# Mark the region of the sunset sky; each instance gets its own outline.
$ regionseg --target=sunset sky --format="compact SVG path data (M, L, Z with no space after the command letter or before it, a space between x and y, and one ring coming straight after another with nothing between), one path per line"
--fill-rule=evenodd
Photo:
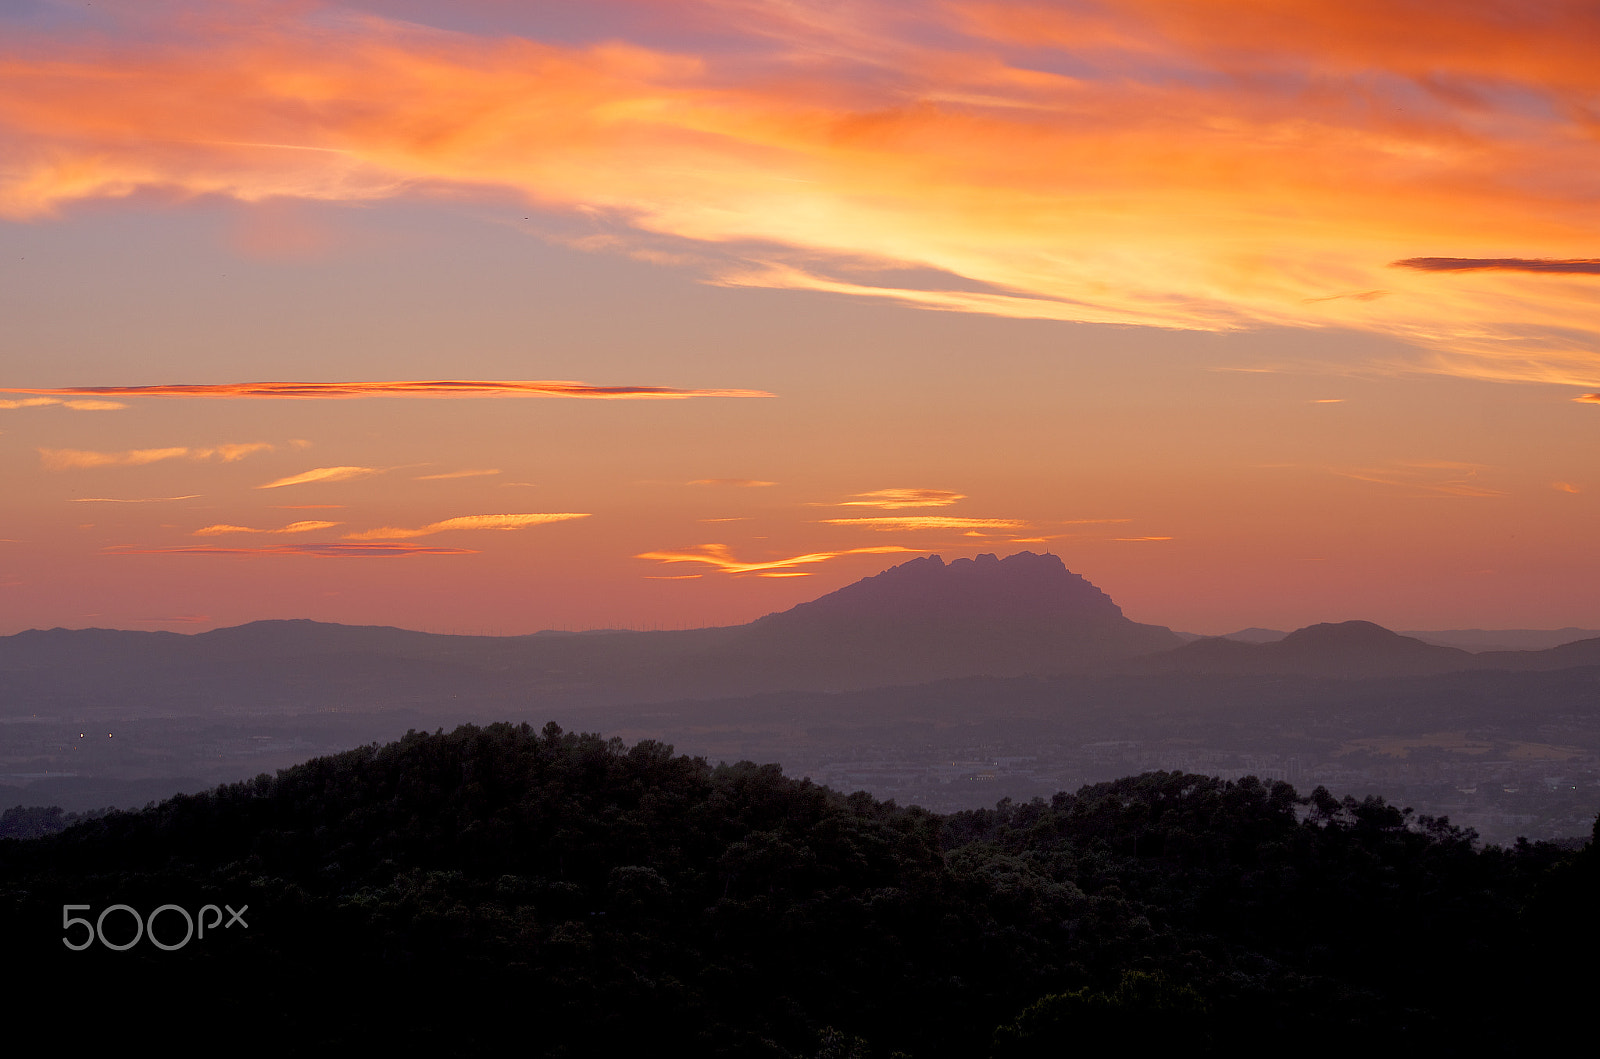
M287 617L470 633L733 624L788 607L915 556L1054 551L1139 620L1205 633L1361 618L1400 628L1600 626L1600 8L1590 0L918 0L396 0L327 4L309 0L0 0L0 634L47 626L193 630Z

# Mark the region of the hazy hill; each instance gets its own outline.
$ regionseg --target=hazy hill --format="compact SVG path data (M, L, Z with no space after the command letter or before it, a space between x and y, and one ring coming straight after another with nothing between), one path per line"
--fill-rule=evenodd
M1139 661L1140 668L1154 672L1289 674L1334 677L1372 677L1428 675L1478 667L1478 657L1460 649L1431 645L1361 620L1312 625L1295 631L1278 640L1254 643L1230 638L1214 638L1195 641L1161 655Z
M368 709L461 703L488 708L551 702L581 706L797 690L839 690L964 676L1051 673L1176 646L1181 641L1167 629L1130 622L1106 595L1051 556L1024 552L1001 560L992 555L947 564L936 556L908 562L813 601L742 626L671 632L607 632L509 637L444 636L384 627L356 627L304 621L265 621L193 635L91 629L31 631L0 639L0 713L45 713L95 708L153 711Z

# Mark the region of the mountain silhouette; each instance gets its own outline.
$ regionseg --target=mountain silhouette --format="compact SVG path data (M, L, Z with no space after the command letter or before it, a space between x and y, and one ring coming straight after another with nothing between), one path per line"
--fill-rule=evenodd
M786 690L840 690L959 677L1055 673L1176 647L1182 640L1166 628L1132 623L1108 596L1053 556L1023 552L1001 559L991 554L947 563L937 556L915 559L796 607L744 625L670 632L607 632L499 637L437 635L386 627L333 625L306 620L259 621L194 635L106 630L35 630L0 639L0 714L111 706L146 712L233 710L296 711L326 707L369 709L457 702L485 707L546 702L580 706L727 696Z
M1144 668L1162 672L1249 674L1289 674L1331 677L1385 677L1427 675L1480 667L1478 657L1461 649L1433 645L1389 630L1372 622L1355 620L1336 623L1320 623L1296 630L1275 641L1253 643L1222 637L1194 641L1164 655L1144 661Z
M802 665L818 673L830 672L837 687L914 682L958 676L1052 674L1089 664L1172 649L1182 639L1165 627L1134 623L1102 590L1066 568L1058 556L1024 551L1000 560L993 553L946 563L937 555L912 560L824 596L746 625L729 647L744 658L769 664Z

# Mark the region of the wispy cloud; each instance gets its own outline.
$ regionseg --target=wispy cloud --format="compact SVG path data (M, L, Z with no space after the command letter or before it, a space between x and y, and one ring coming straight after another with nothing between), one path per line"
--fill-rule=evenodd
M254 487L258 489L270 489L312 483L346 481L382 473L379 469L355 466L337 466L316 468Z
M711 566L730 574L755 574L763 576L774 576L787 571L791 577L800 572L789 570L793 567L825 562L840 557L859 554L885 554L914 552L919 550L900 546L880 546L810 553L773 560L759 561L743 561L734 557L729 546L722 544L705 544L690 552L650 552L639 554L635 558L655 560L664 563L699 563Z
M929 489L891 488L856 494L851 499L839 502L836 506L870 507L888 510L914 508L948 506L966 498L965 494L947 490Z
M338 522L308 520L295 522L275 529L259 529L227 524L217 524L203 527L194 531L194 536L213 536L238 533L253 534L294 534L336 527L344 523Z
M1423 271L1446 272L1491 271L1600 275L1600 259L1552 259L1419 257L1393 261L1391 266Z
M0 409L15 409L46 406L59 406L81 411L99 411L125 409L127 405L120 402L101 400L61 400L45 397L39 397L19 400L0 400ZM14 391L0 390L0 392L22 392Z
M135 498L115 498L95 497L73 498L71 502L88 503L157 503L200 498L203 494L190 494L181 496L169 497Z
M1332 473L1349 479L1414 490L1413 496L1482 498L1504 496L1506 492L1482 485L1477 482L1479 474L1490 469L1487 465L1450 461L1398 461L1387 466L1372 468L1332 468Z
M401 380L352 382L275 382L38 388L0 388L0 392L56 396L66 395L183 398L211 398L350 399L380 397L447 398L491 397L542 397L592 399L682 399L704 397L773 397L770 392L741 389L689 389L654 386L599 386L573 381L543 380Z
M876 517L842 518L819 520L822 524L853 526L885 531L902 530L983 530L1014 532L1030 528L1031 524L1025 520L996 518L973 518L949 516L880 516Z
M698 486L716 486L754 488L776 486L775 482L762 480L733 478L709 478L689 481L687 485Z
M1587 393L1574 398L1574 401L1600 403L1600 393Z
M394 543L353 543L329 542L234 548L209 546L162 548L132 548L114 547L105 549L105 554L126 555L201 555L250 557L297 556L314 556L336 558L378 558L423 555L457 555L480 554L472 549L439 547Z
M266 443L246 443L242 444L226 444L209 447L189 447L185 446L105 452L69 449L38 449L44 467L51 470L80 469L115 466L138 466L172 459L237 461L259 452L273 451L273 446Z
M463 516L432 523L417 528L385 527L345 535L346 540L366 540L408 538L455 530L513 530L542 524L590 517L590 513L521 513L517 514L492 514Z
M501 473L499 469L471 469L420 476L413 480L422 481L444 480L497 475Z

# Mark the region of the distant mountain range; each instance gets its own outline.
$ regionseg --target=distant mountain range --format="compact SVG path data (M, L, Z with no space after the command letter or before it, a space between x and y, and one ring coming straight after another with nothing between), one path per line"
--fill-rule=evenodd
M1546 670L1600 664L1600 638L1577 637L1575 642L1540 650L1479 651L1392 632L1367 622L1316 625L1287 634L1253 628L1226 637L1198 639L1129 620L1109 597L1052 555L1023 552L1001 559L991 554L947 563L937 556L915 559L794 608L743 625L673 632L599 632L501 637L454 636L297 620L264 621L197 634L102 630L33 630L0 639L0 716L112 714L158 716L367 711L409 707L477 715L547 706L577 707L716 698L780 691L843 691L954 678L1086 673L1169 674L1291 674L1322 677L1410 676L1481 669ZM1533 634L1457 631L1459 642L1526 642Z
M1502 630L1464 629L1440 630L1402 630L1401 635L1411 637L1433 645L1459 648L1471 652L1496 651L1542 651L1575 641L1600 637L1600 629L1566 628L1551 630L1510 629ZM1251 643L1267 643L1281 640L1291 634L1287 631L1252 627L1225 634L1222 638ZM1179 636L1188 641L1209 638L1200 634L1178 632Z

